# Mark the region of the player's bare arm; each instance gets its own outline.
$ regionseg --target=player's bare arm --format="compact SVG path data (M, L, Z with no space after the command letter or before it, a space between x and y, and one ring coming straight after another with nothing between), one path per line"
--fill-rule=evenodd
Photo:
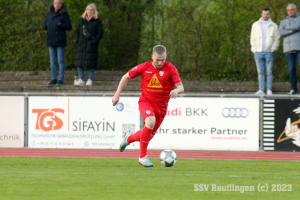
M112 99L112 103L114 107L119 101L119 98L121 93L123 89L131 78L130 77L128 73L126 73L122 78L120 81L116 92Z
M175 84L176 88L170 92L170 98L174 98L175 99L178 95L180 93L184 92L184 88L182 82L178 82L180 83Z

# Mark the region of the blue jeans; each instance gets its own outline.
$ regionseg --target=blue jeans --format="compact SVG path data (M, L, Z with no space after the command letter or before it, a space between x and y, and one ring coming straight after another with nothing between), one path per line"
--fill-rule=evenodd
M272 52L255 52L254 55L257 67L259 84L259 90L264 91L265 91L265 69L266 67L267 83L267 90L272 90L273 75L272 73L273 65L274 53Z
M84 81L84 68L82 67L77 67L78 71L78 75L81 80ZM93 80L94 76L95 68L89 68L89 79Z
M291 89L293 89L297 94L297 85L296 68L296 58L300 69L300 51L299 51L295 53L285 53L289 70L289 74L291 85Z
M64 81L65 64L64 57L64 51L65 47L61 46L49 46L50 60L51 76L52 80L57 79L57 60L58 58L59 68L59 79L57 80Z

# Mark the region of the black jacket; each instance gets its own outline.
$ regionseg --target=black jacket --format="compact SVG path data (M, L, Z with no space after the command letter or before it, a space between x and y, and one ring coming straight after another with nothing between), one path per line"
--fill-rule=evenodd
M57 12L55 14L55 10L53 5L49 6L49 11L46 15L45 20L43 26L44 29L47 30L47 46L66 46L67 44L66 34L66 30L70 30L73 28L72 27L69 15L67 11L67 7L63 4L62 8Z
M93 17L88 21L85 19L80 19L75 35L76 43L78 43L77 52L76 50L75 66L80 67L96 68L97 66L98 52L98 47L99 43L103 36L103 27L102 23L100 19L96 19ZM87 34L84 35L84 28L87 33ZM85 36L88 35L89 37Z

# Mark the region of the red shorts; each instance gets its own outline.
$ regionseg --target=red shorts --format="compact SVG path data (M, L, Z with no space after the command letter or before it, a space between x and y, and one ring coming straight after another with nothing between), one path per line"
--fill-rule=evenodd
M146 118L150 116L154 116L156 118L156 122L154 127L153 129L153 134L152 132L153 136L157 130L160 126L163 121L166 114L166 110L168 109L163 110L157 106L156 106L152 104L148 101L144 100L140 100L139 103L139 110L141 114L144 121L145 121Z

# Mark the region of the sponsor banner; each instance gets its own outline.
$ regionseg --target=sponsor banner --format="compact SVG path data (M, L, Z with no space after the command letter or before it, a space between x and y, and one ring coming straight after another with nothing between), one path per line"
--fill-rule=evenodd
M263 150L286 151L295 151L300 152L300 131L299 127L300 121L300 100L292 99L294 100L288 99L278 99L274 100L264 100L263 107Z
M118 149L122 139L123 134L128 131L133 133L140 129L140 117L138 109L138 97L122 97L116 106L112 106L111 97L30 97L29 102L28 147L33 148L80 148L103 149ZM138 149L140 144L127 146L128 149Z
M1 112L0 121L0 125L1 129L0 134L0 147L24 147L24 97L0 97L0 108Z
M205 150L231 150L254 151L259 150L259 99L233 98L179 98L170 100L166 117L156 134L149 144L149 149L160 149Z

